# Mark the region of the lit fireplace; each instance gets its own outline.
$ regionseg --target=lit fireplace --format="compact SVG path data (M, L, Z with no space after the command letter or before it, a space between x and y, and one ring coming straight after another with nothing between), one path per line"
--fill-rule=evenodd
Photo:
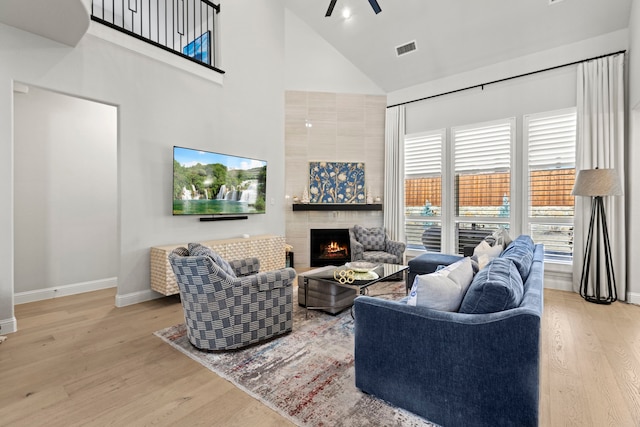
M315 267L329 265L342 265L350 260L350 246L348 229L311 229L310 247L310 266Z
M349 249L347 244L341 243L334 241L332 241L327 244L323 245L322 250L320 257L322 259L328 259L343 258L349 256Z

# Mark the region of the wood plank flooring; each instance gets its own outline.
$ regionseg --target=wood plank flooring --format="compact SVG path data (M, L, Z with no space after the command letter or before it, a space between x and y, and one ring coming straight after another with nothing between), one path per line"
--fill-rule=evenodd
M182 310L177 297L170 297L122 308L113 307L115 290L111 289L15 306L19 330L0 345L0 426L135 426L139 425L280 426L292 424L272 410L152 335L153 331L182 322ZM545 289L545 303L542 333L540 426L640 426L640 307L621 303L605 306L587 303L576 294Z

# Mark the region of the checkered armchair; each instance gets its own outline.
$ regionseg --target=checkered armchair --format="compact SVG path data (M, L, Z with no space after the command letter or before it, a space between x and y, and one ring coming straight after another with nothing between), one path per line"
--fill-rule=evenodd
M203 350L232 350L262 341L291 331L293 324L292 312L293 308L292 299L293 281L297 273L291 268L259 273L259 260L255 258L228 262L208 247L197 244L189 244L189 248L177 248L170 253L169 260L177 279L184 313L189 341L196 347Z
M351 261L362 260L372 262L396 264L402 264L406 247L406 243L390 240L387 236L384 227L366 228L356 224L354 227L349 229L351 250Z

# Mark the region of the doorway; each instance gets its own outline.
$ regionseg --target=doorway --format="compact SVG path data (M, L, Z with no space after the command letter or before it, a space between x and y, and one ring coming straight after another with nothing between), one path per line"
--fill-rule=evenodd
M117 107L22 84L15 84L14 89L14 291L16 304L117 286L119 259L117 160Z

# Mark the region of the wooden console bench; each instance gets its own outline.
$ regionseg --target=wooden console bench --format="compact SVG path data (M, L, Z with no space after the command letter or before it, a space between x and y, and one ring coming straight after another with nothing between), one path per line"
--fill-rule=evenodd
M225 259L229 261L251 257L259 258L260 264L260 271L269 271L284 268L286 263L285 238L281 236L269 235L260 235L246 238L237 238L221 240L202 241L198 242L209 247L220 254ZM187 243L181 244L152 247L150 253L150 271L151 289L164 295L176 295L179 291L176 279L168 260L168 256L173 249L182 246L186 247Z

